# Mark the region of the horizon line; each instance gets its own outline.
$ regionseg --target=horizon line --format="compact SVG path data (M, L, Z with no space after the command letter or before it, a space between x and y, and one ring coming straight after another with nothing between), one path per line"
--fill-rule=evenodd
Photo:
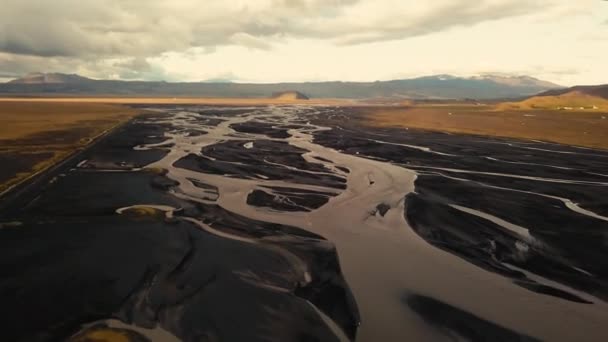
M509 79L528 78L543 82L551 83L559 87L566 87L575 86L579 84L565 85L527 74L516 74L497 72L486 72L471 74L451 74L447 73L427 74L421 74L416 76L400 77L383 79L367 80L344 80L340 79L324 80L297 80L279 81L275 80L271 81L259 81L243 79L230 79L212 78L200 80L157 79L135 79L113 78L98 78L86 76L77 73L55 72L30 72L19 76L0 77L0 79L4 79L4 83L7 83L24 78L28 76L37 74L44 75L55 74L80 77L95 81L145 82L174 83L197 83L220 84L252 84L261 85L299 83L367 83L386 82L408 80L413 80L425 78L439 78L442 76L458 79L474 80L475 78L492 77L499 77Z

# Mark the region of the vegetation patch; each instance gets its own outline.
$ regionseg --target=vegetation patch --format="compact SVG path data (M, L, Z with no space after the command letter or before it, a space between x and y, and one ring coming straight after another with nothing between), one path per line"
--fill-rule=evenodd
M34 102L27 100L21 101L0 101L0 160L4 166L0 172L0 193L42 171L64 159L69 155L82 148L104 133L129 119L139 111L134 109L118 105L95 103L49 102Z

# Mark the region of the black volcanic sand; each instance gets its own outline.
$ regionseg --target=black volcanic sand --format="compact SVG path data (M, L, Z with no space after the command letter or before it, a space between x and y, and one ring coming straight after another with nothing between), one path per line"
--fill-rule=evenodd
M379 129L376 134L343 129L336 131L325 131L315 135L316 141L326 143L347 153L358 153L401 163L408 167L436 167L490 173L514 174L522 176L537 177L593 182L606 182L608 175L608 151L580 151L576 154L567 154L534 150L529 148L551 148L539 143L533 145L529 143L511 143L491 140L483 141L476 137L427 132L420 133L409 129L406 134ZM406 146L391 144L401 144L427 147L434 151L453 155L453 157L430 153ZM490 160L485 157L495 158L501 161ZM539 165L520 164L518 163L531 163Z
M460 211L442 203L430 200L424 195L411 195L407 199L407 218L416 232L431 244L456 255L482 268L514 279L514 283L532 291L555 296L568 300L583 303L589 302L571 293L549 286L537 284L534 280L528 279L524 273L509 267L505 263L529 270L548 278L578 287L592 293L602 291L607 287L605 281L576 272L570 265L553 256L554 250L547 251L543 245L539 247L522 243L518 237L514 237L499 226L486 220Z
M418 295L405 295L403 298L403 303L416 312L426 321L435 326L444 334L452 340L458 341L463 338L468 341L484 341L505 342L538 342L540 340L524 335L518 333L485 320L472 314L435 299L426 296Z
M288 282L280 286L295 290L295 295L311 302L335 321L351 337L355 336L358 320L357 309L349 289L341 275L334 246L320 236L299 228L249 219L229 212L216 205L201 205L197 206L200 214L194 216L215 229L245 237L252 237L259 239L258 243L276 248L285 248L291 253L295 254L309 266L313 281L303 285L293 283L298 280L290 279L277 279L277 282ZM260 270L252 281L262 281L267 285L268 280L276 277L271 269ZM190 215L186 210L185 215Z
M105 139L94 146L84 166L85 168L110 170L115 169L121 169L128 170L134 168L139 168L149 164L161 158L166 155L168 146L160 146L156 149L139 151L133 154L133 148L142 144L159 144L166 140L164 133L170 130L171 126L167 124L151 125L143 125L138 121L144 119L136 119L127 124L120 127L111 139ZM158 114L153 115L147 115L148 118L156 118Z
M263 134L269 137L274 138L286 138L291 135L287 132L289 128L283 128L273 125L261 122L245 122L231 125L231 128L238 132L252 133L259 134Z
M541 196L539 194L567 199L599 215L608 216L608 151L566 146L550 143L522 141L412 130L361 127L347 123L328 131L315 133L315 142L349 153L394 163L417 171L416 192L407 196L405 216L414 231L435 247L451 253L489 271L513 278L514 283L535 292L583 303L588 302L574 294L532 281L509 264L608 300L608 261L605 257L608 252L608 221L569 210L565 202L559 199ZM536 243L523 241L507 229L485 219L456 209L449 205L456 205L480 211L525 228ZM318 116L317 121L323 124L342 122L345 114L341 108L330 113ZM414 146L429 148L431 152L424 151Z
M317 301L329 309L328 314L340 318L354 329L345 291L338 275L334 251L324 244L316 245L293 235L293 250L309 257L307 261L320 270L310 288L302 288L281 255L265 245L258 245L230 240L205 233L191 224L179 221L171 224L162 221L134 220L104 216L57 220L53 222L29 223L17 229L3 229L0 235L3 277L0 289L2 299L3 335L6 340L14 341L57 340L78 331L81 324L113 317L145 327L152 327L157 323L185 341L212 339L235 341L240 340L300 340L304 339L337 340L306 300Z
M69 176L61 176L56 179L53 185L44 191L43 195L29 203L22 211L26 216L44 216L48 217L67 216L88 216L111 215L115 213L116 209L140 203L143 198L149 203L178 207L182 206L178 200L162 191L164 183L171 182L161 175L150 172L139 172L133 171L104 173L87 171L70 172Z
M9 341L79 341L96 331L122 332L134 341L154 340L159 331L185 341L280 341L401 340L430 340L517 341L560 340L561 336L586 336L591 341L601 341L602 332L589 327L601 327L608 288L608 152L553 144L399 129L361 127L345 108L178 106L155 106L169 112L134 119L47 177L48 181L0 205L0 292L3 339ZM118 319L124 326L109 326Z
M294 183L325 186L343 190L346 186L346 180L342 177L328 173L326 168L322 164L310 163L306 162L301 156L305 151L281 141L263 140L256 140L251 148L244 148L245 141L227 141L203 148L201 152L202 156L191 154L176 162L174 166L186 169L238 178L251 179L259 178L275 180L283 180ZM286 173L285 165L292 168ZM315 174L302 171L313 171Z
M12 179L19 173L26 172L30 172L35 166L37 164L52 157L55 154L51 152L31 153L22 153L18 151L12 151L8 152L0 151L0 165L3 165L0 169L0 184Z
M267 190L255 190L248 195L247 204L263 207L268 207L276 209L280 211L309 211L320 208L329 201L334 194L301 189L280 187L268 187Z
M81 157L108 167L97 167L90 162L77 168L72 164L58 171L56 177L35 192L23 196L1 213L0 222L21 222L20 226L6 225L0 231L0 290L3 339L9 341L56 341L78 333L84 325L110 319L118 319L128 324L151 329L157 326L185 341L340 341L335 332L322 316L328 316L351 340L355 336L358 320L356 305L342 276L334 246L320 236L295 227L255 221L224 210L220 207L181 200L167 192L176 185L162 171L129 169L146 165L168 153L163 148L136 152L133 147L141 144L162 142L163 133L171 130L171 126L143 124L142 118L117 131ZM174 217L167 219L161 209L140 209L120 215L115 212L119 208L148 203L176 208ZM196 219L215 229L240 238L228 238L205 231L188 219ZM306 204L318 203L319 199L306 199L307 194L303 194ZM198 187L213 192L213 187L200 183ZM307 269L305 278L301 266ZM214 114L223 115L219 108Z

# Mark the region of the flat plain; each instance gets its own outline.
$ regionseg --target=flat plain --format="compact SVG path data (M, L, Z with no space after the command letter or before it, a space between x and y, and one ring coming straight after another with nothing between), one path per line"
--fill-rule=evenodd
M608 149L608 110L597 109L581 110L561 110L538 108L514 108L509 106L495 105L472 105L454 104L426 105L422 105L391 107L373 107L361 109L357 112L362 113L366 124L377 127L392 127L411 128L447 132L522 139L547 141L570 145Z
M43 170L90 143L94 138L127 120L138 112L133 109L109 104L85 102L34 102L24 99L13 101L0 101L0 161L3 167L0 173L0 192L28 178L32 174Z
M320 105L297 102L288 104L132 104L136 112L147 112L124 123L73 157L45 173L29 190L2 203L0 215L0 267L5 275L0 282L1 316L6 318L3 335L9 340L89 340L102 336L119 336L127 341L247 340L252 341L375 341L412 340L453 341L456 336L469 340L522 341L604 341L603 328L608 317L608 265L605 259L608 222L608 150L494 136L474 114L452 126L453 132L435 125L446 108L456 117L473 109L456 105L432 107L436 114L426 121L428 111L417 112L420 128L393 123L379 126L369 118L379 107ZM394 116L410 109L385 107ZM568 129L578 129L586 120L573 120ZM466 124L478 124L476 132L465 132ZM516 115L506 123L522 119ZM517 129L504 134L521 134Z

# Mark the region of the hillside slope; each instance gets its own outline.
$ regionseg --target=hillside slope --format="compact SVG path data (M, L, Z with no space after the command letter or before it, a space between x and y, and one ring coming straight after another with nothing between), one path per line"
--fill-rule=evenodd
M599 97L606 99L608 99L608 84L603 85L583 86L577 86L569 88L549 90L538 95L541 96L557 96L564 95L570 93L575 93L582 94L590 96Z
M530 109L575 110L608 110L608 86L580 86L571 88L546 92L519 102L509 102L498 105L498 109Z

